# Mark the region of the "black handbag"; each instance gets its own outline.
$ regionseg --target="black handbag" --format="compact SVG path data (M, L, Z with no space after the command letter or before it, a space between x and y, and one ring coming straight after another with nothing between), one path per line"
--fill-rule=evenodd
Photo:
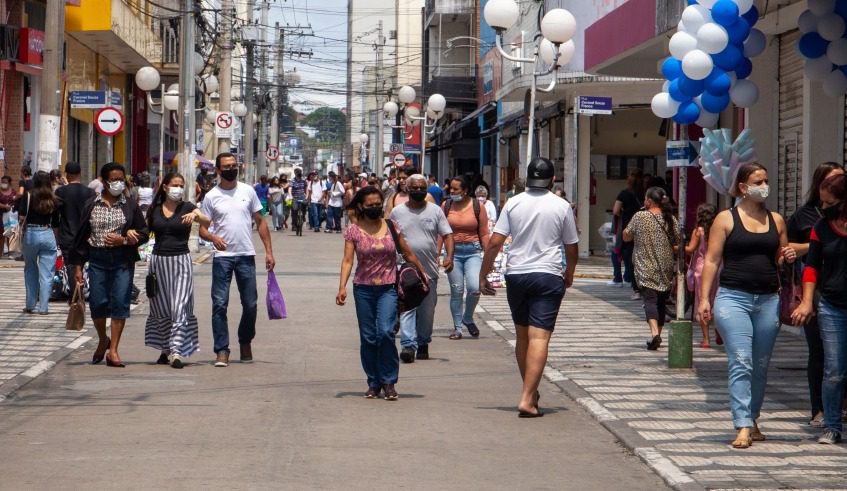
M145 282L146 296L149 298L154 298L158 291L158 282L157 275L153 272L148 272Z

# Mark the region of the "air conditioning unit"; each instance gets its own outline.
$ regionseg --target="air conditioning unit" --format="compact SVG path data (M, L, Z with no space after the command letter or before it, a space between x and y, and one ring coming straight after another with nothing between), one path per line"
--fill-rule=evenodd
M397 30L390 30L389 33L389 40L396 40L397 38Z

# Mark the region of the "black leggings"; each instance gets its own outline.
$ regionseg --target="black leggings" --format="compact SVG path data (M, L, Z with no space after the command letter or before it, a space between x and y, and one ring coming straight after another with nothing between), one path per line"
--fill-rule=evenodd
M671 293L670 290L666 291L659 291L648 288L641 288L640 291L643 302L646 320L656 320L659 327L665 325L667 302Z

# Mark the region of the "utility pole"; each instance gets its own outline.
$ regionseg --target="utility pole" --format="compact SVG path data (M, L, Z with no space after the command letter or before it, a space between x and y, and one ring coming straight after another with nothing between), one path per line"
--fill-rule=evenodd
M246 66L245 89L244 94L247 111L244 122L245 146L244 150L245 160L245 181L250 182L255 172L254 161L254 120L255 116L254 107L254 96L253 87L255 44L251 42L246 44Z
M195 45L194 7L193 0L183 0L183 12L181 20L181 53L179 81L180 85L180 101L183 107L179 121L179 127L183 137L181 141L179 166L185 182L185 190L186 200L193 202L195 198L195 174L194 163L195 157L194 144L196 123L195 118L195 92L194 67Z
M270 144L279 150L279 121L283 111L283 107L279 89L271 92L276 95L273 98L273 112L271 116L270 135ZM276 26L278 42L277 47L275 71L276 69L275 83L276 87L281 87L284 82L284 32L280 27L277 21ZM271 174L275 176L279 175L279 160L280 156L272 164Z
M221 51L219 78L220 82L219 91L219 109L222 113L231 111L231 101L232 71L231 67L233 43L233 35L232 31L233 27L234 10L232 0L221 0L223 27L223 43ZM222 138L218 140L218 153L229 152L231 145L231 140L226 138Z
M43 72L41 83L41 113L39 117L39 127L37 161L37 170L48 172L59 168L60 162L61 90L60 73L63 57L64 35L64 0L46 0L46 25L43 52Z
M258 176L267 174L267 161L266 157L267 143L267 117L268 113L267 108L267 100L266 96L267 92L267 63L269 58L268 53L268 37L267 32L269 4L267 0L262 0L261 7L260 23L261 29L261 42L260 46L261 52L259 70L259 91L261 99L260 105L259 124L259 138L257 154L258 167L257 165Z
M382 107L383 101L384 76L383 71L383 49L385 41L383 34L383 22L379 19L377 32L376 55L376 97L377 107L376 111L377 121L377 131L374 143L373 156L374 156L373 171L379 176L383 176L384 156L384 145L383 141L384 137L384 116Z

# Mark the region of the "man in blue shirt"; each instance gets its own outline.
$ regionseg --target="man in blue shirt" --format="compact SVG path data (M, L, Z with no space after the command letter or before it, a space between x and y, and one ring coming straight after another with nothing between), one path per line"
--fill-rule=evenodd
M443 198L443 192L442 188L438 185L437 178L433 175L429 175L429 185L427 190L430 195L435 199L435 204L440 206L442 202Z

